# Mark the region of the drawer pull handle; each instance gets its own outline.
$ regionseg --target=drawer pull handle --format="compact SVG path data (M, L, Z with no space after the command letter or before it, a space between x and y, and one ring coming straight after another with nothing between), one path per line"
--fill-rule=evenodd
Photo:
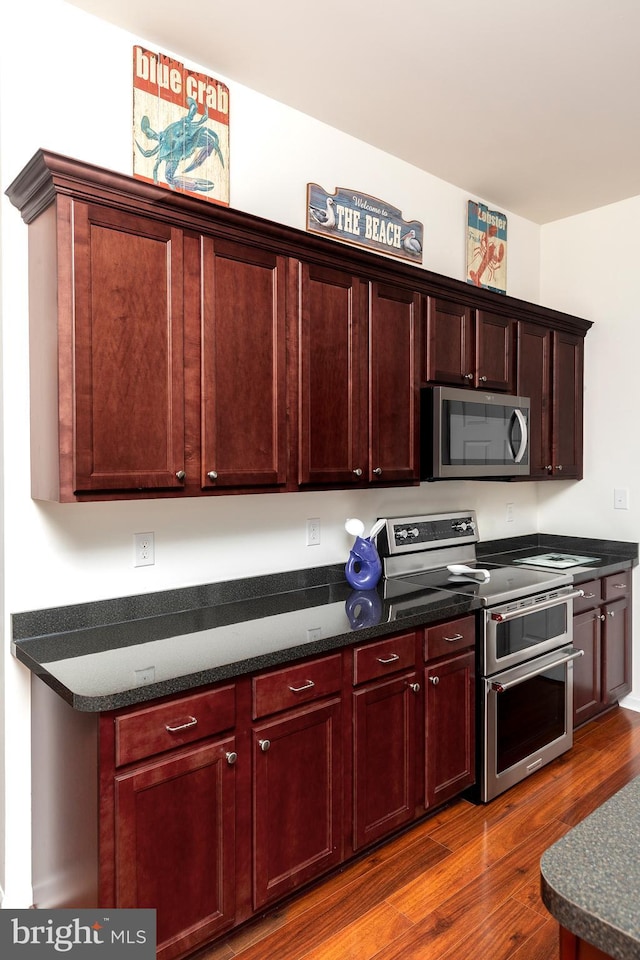
M314 681L308 679L303 686L297 687L289 686L289 690L294 693L302 692L310 689L314 687L315 685Z
M614 588L622 590L627 588L627 584L625 583L617 583L612 585Z
M448 642L455 642L464 639L463 635L461 634L457 634L451 637L443 636L443 639Z
M237 761L238 757L237 752L233 751L228 751L226 754L227 761L230 766L234 765Z
M593 593L583 594L583 599L593 599L596 595Z
M394 653L390 656L386 658L380 657L377 658L379 663L384 664L389 664L396 661L400 659L399 655Z
M258 741L259 746L261 751L265 753L269 751L271 744L270 740L266 739L263 739Z
M166 724L165 729L170 733L174 733L182 731L196 726L198 722L196 718L191 716L186 722L176 725Z

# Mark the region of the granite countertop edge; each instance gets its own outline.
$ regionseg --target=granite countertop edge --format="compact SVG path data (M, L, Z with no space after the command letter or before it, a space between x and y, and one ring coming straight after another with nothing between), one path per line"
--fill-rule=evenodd
M615 794L545 852L541 859L541 893L543 902L552 915L563 927L617 960L636 960L640 955L640 927L637 920L637 899L639 879L637 840L638 808L640 804L640 777L637 777Z

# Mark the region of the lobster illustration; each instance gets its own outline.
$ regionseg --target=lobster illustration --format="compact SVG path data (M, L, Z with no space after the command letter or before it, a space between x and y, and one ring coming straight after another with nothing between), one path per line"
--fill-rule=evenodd
M480 243L475 249L473 257L474 261L481 258L477 270L469 270L469 276L474 285L481 286L482 277L486 270L488 274L489 280L493 280L494 276L503 260L505 252L504 243L500 241L496 247L496 243L489 241L497 235L497 228L494 224L488 226L488 233L481 238Z

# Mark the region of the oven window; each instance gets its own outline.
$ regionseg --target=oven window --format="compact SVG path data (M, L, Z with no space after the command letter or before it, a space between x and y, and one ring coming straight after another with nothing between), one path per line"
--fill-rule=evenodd
M551 668L507 690L496 694L496 772L500 773L535 753L564 734L566 728L565 705L566 680L567 672L566 663Z
M496 632L496 656L498 660L504 657L534 648L539 644L548 640L565 637L568 626L567 619L568 603L562 603L544 610L535 611L497 625Z

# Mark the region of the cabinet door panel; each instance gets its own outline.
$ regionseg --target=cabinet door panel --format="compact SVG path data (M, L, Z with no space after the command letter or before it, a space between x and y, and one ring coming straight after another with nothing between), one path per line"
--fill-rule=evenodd
M226 486L262 486L283 484L286 478L287 434L286 429L285 258L257 248L204 237L202 244L203 282L202 354L202 485L205 489Z
M74 206L75 368L76 491L182 487L176 474L184 468L183 300L182 284L183 232L162 223L77 202Z
M360 372L367 359L366 336L363 329L363 310L366 306L366 293L359 279L339 271L301 264L299 460L299 483L304 484L349 484L366 481L366 431L362 422L366 384L361 381Z
M342 792L341 709L339 700L335 699L284 715L278 719L253 728L254 781L254 910L285 894L340 862L342 855Z
M600 608L596 607L573 617L573 644L575 648L584 651L584 655L573 662L574 697L574 727L596 715L601 709L601 631Z
M370 351L371 355L369 417L369 479L375 481L401 482L417 480L419 475L417 422L419 397L418 388L418 320L420 297L410 291L374 283L371 287L370 312Z
M416 673L409 673L390 681L382 681L354 692L354 849L359 849L411 820L415 813L416 791L415 766L415 739L417 694L412 687L417 681Z
M473 341L474 333L473 321L474 311L470 307L440 299L429 297L427 309L427 321L425 379L429 382L459 386L473 386L475 345Z
M582 338L561 332L553 331L553 397L552 428L554 477L580 479L582 475L583 360L584 342Z
M530 479L548 477L552 466L551 439L550 377L551 365L551 331L533 324L519 322L517 336L517 395L529 397L531 402L529 425L530 451Z
M226 754L234 749L233 737L198 747L176 756L141 766L131 772L118 775L115 780L116 826L116 906L120 908L157 908L157 931L158 957L167 960L202 944L233 922L235 889L235 769L227 763Z
M476 320L476 385L482 389L512 392L513 388L513 336L512 321L508 318L479 309Z
M630 618L631 604L628 597L608 604L602 608L605 616L603 634L603 699L606 705L614 702L629 693L631 688L631 627Z
M425 688L426 716L426 801L428 806L434 806L447 800L475 782L475 678L474 673L475 655L470 653L439 662L427 667Z

